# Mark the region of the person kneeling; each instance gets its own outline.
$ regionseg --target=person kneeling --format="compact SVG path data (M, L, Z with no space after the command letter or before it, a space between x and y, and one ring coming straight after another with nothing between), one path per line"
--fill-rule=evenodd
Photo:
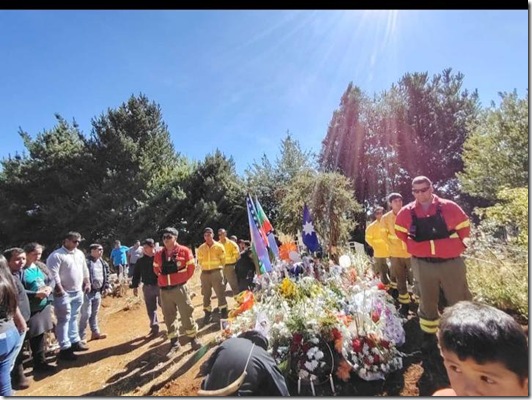
M202 373L205 377L198 392L198 396L244 396L248 395L263 396L289 396L288 391L284 377L278 368L272 356L267 352L268 340L260 333L256 331L247 331L238 336L225 340L215 351L202 367Z

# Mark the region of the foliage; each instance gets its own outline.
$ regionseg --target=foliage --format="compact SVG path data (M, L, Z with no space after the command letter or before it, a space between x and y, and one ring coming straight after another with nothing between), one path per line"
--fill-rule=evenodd
M503 241L486 234L481 230L473 230L469 247L464 255L467 267L467 277L470 288L475 300L481 301L503 310L517 315L521 321L528 321L528 249L522 247L509 245Z
M462 155L464 162L464 171L458 174L464 192L482 199L486 200L492 204L498 200L498 192L504 188L511 188L528 187L529 172L529 159L528 148L529 142L528 107L528 95L522 99L518 98L516 91L509 93L500 93L501 99L501 104L497 107L492 103L491 107L483 112L478 124L474 128L464 145L464 150Z
M302 228L302 212L305 201L310 208L316 230L325 243L325 248L334 251L338 244L348 239L349 233L354 227L354 221L353 214L361 209L359 204L355 201L351 184L349 180L339 173L319 172L308 170L300 173L284 188L280 208L278 227L281 231L295 235Z
M4 234L0 239L5 246L15 245L20 246L31 240L36 240L52 248L56 246L65 232L77 228L81 231L80 222L89 217L85 214L86 196L91 184L91 178L85 174L85 167L88 163L85 140L74 121L72 125L56 114L57 124L52 129L42 132L33 141L27 132L20 130L19 133L29 154L19 155L2 160L2 171L0 175L0 213L3 217L0 221L0 231Z
M314 166L314 157L311 152L302 150L299 141L293 138L288 131L286 137L281 141L280 150L280 154L273 164L266 155L262 156L260 163L255 161L250 168L245 171L246 181L246 188L249 193L258 197L260 203L263 207L272 225L276 228L280 217L280 203L283 197L285 188L298 174L304 171L312 170Z
M428 73L408 73L388 91L371 99L350 82L341 99L339 109L334 112L322 145L319 161L320 167L328 171L338 171L352 180L357 201L367 212L375 205L384 205L387 194L393 191L401 193L405 199L410 198L410 180L419 174L430 177L439 192L446 196L455 198L459 191L455 174L463 169L461 152L468 130L478 112L478 95L462 89L463 73L453 74L450 68L429 78ZM365 212L356 216L359 224L356 236L362 243L366 217Z

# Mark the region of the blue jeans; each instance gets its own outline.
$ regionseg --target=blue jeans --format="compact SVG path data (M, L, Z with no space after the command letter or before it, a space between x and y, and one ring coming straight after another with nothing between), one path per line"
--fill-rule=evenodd
M56 331L56 336L61 350L65 350L71 347L72 344L80 341L79 332L79 326L77 321L83 301L83 292L81 291L67 291L64 295L59 297L57 296L54 297L54 308L57 320Z
M0 334L0 396L12 396L12 390L10 372L21 346L17 349L17 345L22 344L25 334L21 335L15 326Z
M99 333L99 330L97 316L101 303L101 293L98 291L85 294L83 304L81 308L81 314L79 324L79 335L81 340L85 340L86 334L87 322L89 322L91 331L93 333Z

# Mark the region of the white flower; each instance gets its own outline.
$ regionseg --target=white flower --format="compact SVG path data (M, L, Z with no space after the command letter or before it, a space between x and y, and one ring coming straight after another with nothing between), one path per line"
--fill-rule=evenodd
M318 350L314 356L316 360L320 360L324 357L324 353L322 351Z

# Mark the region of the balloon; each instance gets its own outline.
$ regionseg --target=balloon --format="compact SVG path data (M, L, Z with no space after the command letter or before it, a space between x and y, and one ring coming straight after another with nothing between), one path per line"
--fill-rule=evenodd
M289 253L289 257L291 261L297 262L301 261L301 258L299 254L295 251L290 251Z
M340 266L344 268L349 268L351 265L351 260L349 256L347 255L342 255L341 257L340 255L339 262Z

